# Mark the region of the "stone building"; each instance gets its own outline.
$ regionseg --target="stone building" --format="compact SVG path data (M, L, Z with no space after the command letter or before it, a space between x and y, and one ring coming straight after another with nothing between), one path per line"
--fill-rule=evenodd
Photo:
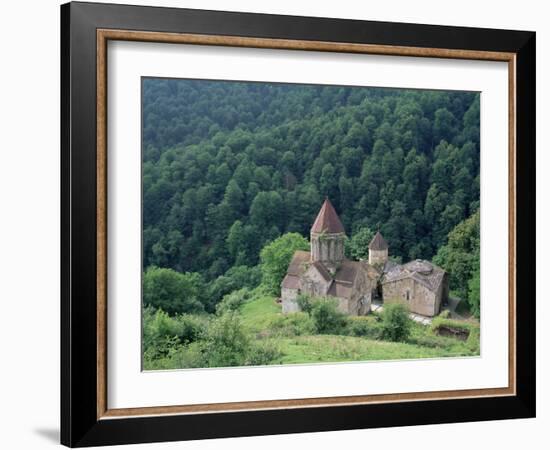
M372 240L369 245L368 262L372 265L378 265L383 266L387 263L388 259L388 245L387 243L379 231L378 231Z
M361 315L369 312L373 292L376 288L376 277L370 276L366 263L359 261L352 261L344 257L344 244L346 237L344 228L332 204L326 199L311 229L310 236L311 252L298 251L294 254L281 287L282 308L284 313L295 312L300 310L296 300L299 294L305 294L315 297L332 297L338 300L338 309L346 314Z
M389 245L378 231L369 245L369 254L368 261L353 261L346 258L344 254L345 230L332 204L326 198L310 231L310 251L296 251L289 265L286 275L281 284L281 297L283 314L300 311L297 299L301 293L314 297L331 297L337 299L339 310L349 315L363 315L369 312L373 298L379 298L384 302L402 302L407 304L411 312L427 316L438 315L442 302L448 297L448 277L444 270L426 261L418 260L399 266L389 260Z
M448 275L444 270L427 261L421 260L415 260L403 265L396 265L388 269L383 275L380 282L384 303L393 303L397 302L406 304L411 312L426 316L436 316L440 311L442 301L448 298Z

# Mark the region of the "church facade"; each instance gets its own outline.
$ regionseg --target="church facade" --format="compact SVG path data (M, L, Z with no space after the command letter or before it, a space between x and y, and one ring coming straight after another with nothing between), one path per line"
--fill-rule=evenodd
M310 231L310 251L296 251L289 265L286 275L281 284L281 299L283 313L299 312L298 296L304 294L313 297L330 297L336 299L341 312L351 315L364 315L369 313L374 298L386 303L400 302L407 304L411 312L427 316L437 315L448 293L448 278L445 271L427 261L416 260L403 265L392 263L388 258L389 246L379 231L369 244L368 261L351 261L344 256L345 230L332 204L326 198Z

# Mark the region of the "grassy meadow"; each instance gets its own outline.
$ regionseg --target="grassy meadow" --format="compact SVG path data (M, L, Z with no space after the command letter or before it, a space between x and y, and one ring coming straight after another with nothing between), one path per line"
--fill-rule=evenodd
M144 370L189 368L196 367L216 367L236 365L277 365L379 360L390 360L470 356L479 355L479 325L475 322L453 321L442 317L434 319L432 326L422 325L410 320L408 336L402 342L393 342L383 338L382 315L375 314L359 317L346 317L337 334L317 333L315 321L304 312L283 315L275 297L256 289L250 292L241 292L242 296L238 301L231 299L231 306L215 318L204 315L183 315L172 317L157 312L146 318L145 333L156 325L155 350L162 350L153 357L144 349ZM440 326L466 330L469 334L466 340L439 335ZM189 331L193 326L197 328L194 333Z

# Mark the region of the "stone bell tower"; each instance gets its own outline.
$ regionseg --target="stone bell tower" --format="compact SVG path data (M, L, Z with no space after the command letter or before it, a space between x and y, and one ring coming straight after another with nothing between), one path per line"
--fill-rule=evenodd
M374 265L378 265L383 266L388 260L388 244L379 231L377 232L371 241L369 245L369 264Z
M335 273L340 264L344 259L344 252L345 230L331 202L326 198L310 231L311 253L311 262L320 262L333 274Z

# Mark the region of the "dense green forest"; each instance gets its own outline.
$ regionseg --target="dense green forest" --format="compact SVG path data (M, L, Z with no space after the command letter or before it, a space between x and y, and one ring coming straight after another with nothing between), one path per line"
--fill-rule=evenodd
M380 229L390 246L390 254L405 260L419 258L432 259L447 242L449 232L479 209L479 93L439 91L144 78L143 86L143 269L153 266L174 269L187 277L185 281L205 310L213 312L218 301L235 288L257 286L261 276L258 266L260 251L265 245L285 233L296 232L306 237L325 196L330 198L342 220L350 237L364 228ZM210 291L202 300L199 283L208 283ZM442 254L438 263L449 257Z
M475 321L461 324L439 316L430 328L412 322L406 311L386 306L382 315L374 313L366 317L344 317L330 299L300 299L302 312L283 316L276 301L282 279L294 250L309 250L309 230L325 196L331 199L347 230L346 252L351 259L365 258L373 230L380 229L390 246L390 256L399 260L422 258L432 260L449 271L452 293L467 301L466 308L479 318L479 97L476 93L163 79L143 79L143 361L145 369L277 364L376 359L388 359L479 355L479 325ZM441 335L440 326L463 331L468 337L466 343Z

